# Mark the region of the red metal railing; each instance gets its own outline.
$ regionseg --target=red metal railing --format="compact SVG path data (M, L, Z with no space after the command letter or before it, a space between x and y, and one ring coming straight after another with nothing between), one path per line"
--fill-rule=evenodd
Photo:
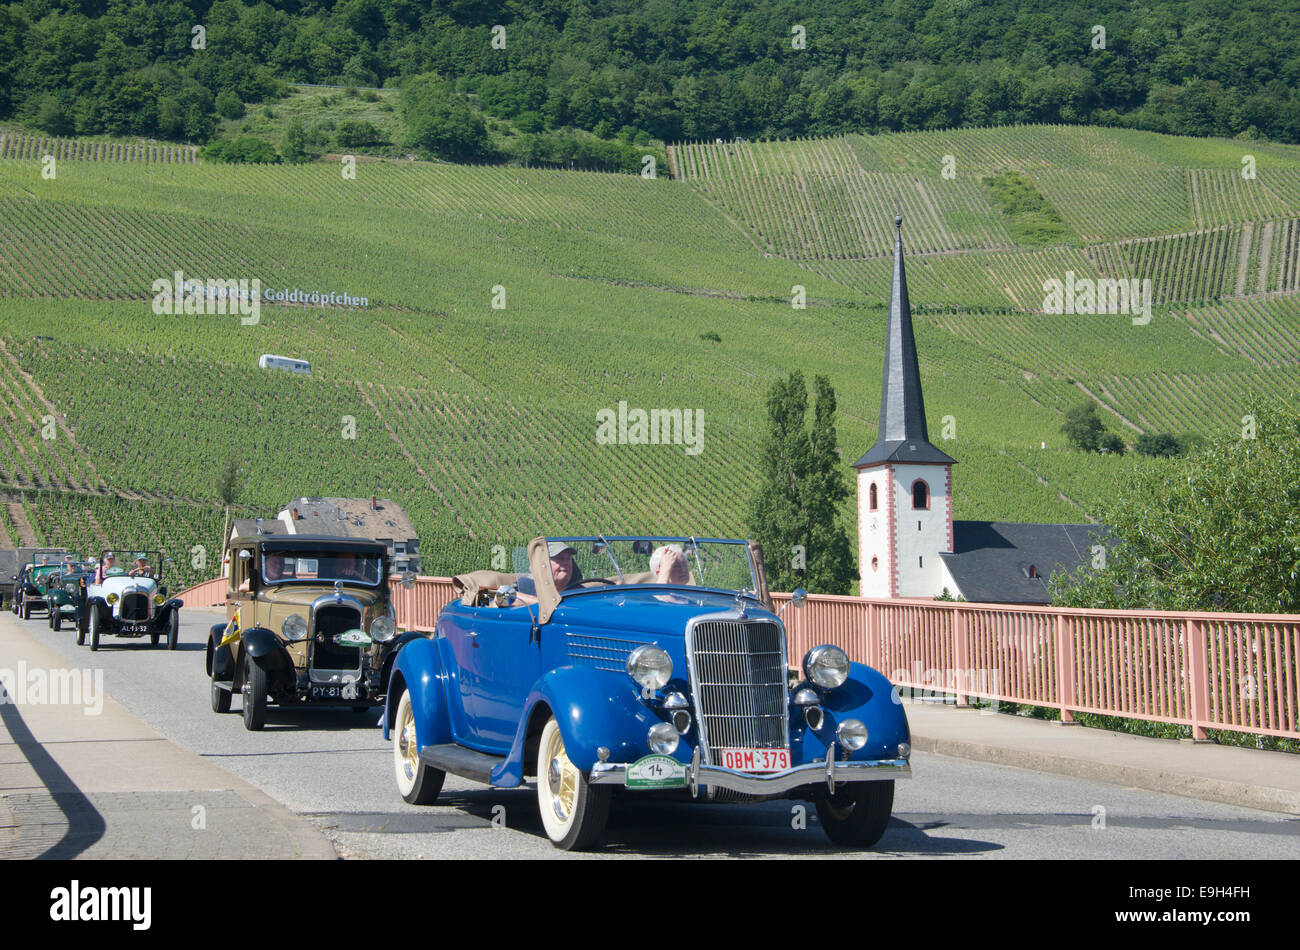
M1188 725L1202 739L1208 727L1300 739L1300 684L1296 679L1300 646L1300 616L1185 612L1101 610L812 595L804 607L784 609L791 663L797 666L808 649L820 643L837 643L854 660L879 669L898 687L954 693L959 704L975 698L1033 704L1058 709L1066 722L1080 711ZM393 594L399 627L433 631L438 611L455 596L449 578L423 576L407 591L394 582ZM226 580L217 578L179 594L188 607L224 603ZM779 610L791 595L778 593L772 596Z

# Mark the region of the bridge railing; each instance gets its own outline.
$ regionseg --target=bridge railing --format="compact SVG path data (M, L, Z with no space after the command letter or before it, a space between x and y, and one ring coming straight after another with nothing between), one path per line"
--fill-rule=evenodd
M975 699L1023 703L1058 709L1067 723L1082 712L1188 725L1196 738L1205 738L1207 729L1220 729L1300 739L1300 616L1201 612L1127 611L951 602L918 599L874 600L848 596L811 595L803 608L784 610L790 662L797 666L808 649L823 642L841 646L852 659L880 670L899 688L951 693L960 705ZM439 610L455 597L449 578L422 576L409 591L392 582L399 627L432 632ZM217 578L179 594L188 607L224 604L226 580ZM772 595L779 610L791 595L778 593Z

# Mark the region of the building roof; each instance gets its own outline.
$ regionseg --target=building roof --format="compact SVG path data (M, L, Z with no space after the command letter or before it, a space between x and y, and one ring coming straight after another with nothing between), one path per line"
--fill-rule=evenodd
M854 466L860 468L889 462L955 464L954 460L929 442L905 273L901 235L901 214L894 219L898 229L887 328L880 414L876 443Z
M250 518L233 519L232 528L232 537L248 537L257 536L259 532L259 520ZM274 535L287 534L287 526L276 518L264 518L260 520L261 535Z
M954 552L939 554L965 599L975 602L1045 604L1050 601L1047 584L1053 572L1060 569L1072 572L1091 558L1091 549L1106 532L1105 526L1094 524L1052 524L973 521L953 521ZM1032 565L1037 576L1027 576Z
M408 540L418 538L413 524L402 507L389 499L322 497L301 497L290 501L280 514L297 512L294 533L400 540Z

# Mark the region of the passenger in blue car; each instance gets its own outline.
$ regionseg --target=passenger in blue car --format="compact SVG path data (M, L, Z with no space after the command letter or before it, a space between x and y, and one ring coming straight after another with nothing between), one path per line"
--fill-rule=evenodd
M681 544L668 544L656 548L649 559L649 567L656 583L692 585L693 581L690 575L689 564Z
M547 550L553 577L557 591L561 592L580 583L583 579L581 571L574 561L575 550L565 542L548 542ZM516 603L521 604L537 604L535 583L531 576L525 575L519 578L516 584L518 593Z

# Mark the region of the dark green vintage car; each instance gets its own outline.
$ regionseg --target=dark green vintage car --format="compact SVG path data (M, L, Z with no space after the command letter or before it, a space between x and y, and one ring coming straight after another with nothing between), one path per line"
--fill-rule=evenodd
M49 607L46 598L46 592L53 576L57 575L68 566L64 552L60 551L34 555L31 561L25 564L14 578L12 611L26 621L36 611L48 611Z
M47 584L46 593L49 627L58 632L66 620L79 631L85 627L85 607L88 585L94 582L94 562L75 562L53 577Z

